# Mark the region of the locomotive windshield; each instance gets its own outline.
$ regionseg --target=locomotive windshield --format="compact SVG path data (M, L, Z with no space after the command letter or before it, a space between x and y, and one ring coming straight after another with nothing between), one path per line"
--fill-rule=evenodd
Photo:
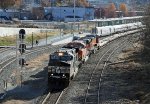
M56 53L52 55L50 55L50 60L53 61L70 61L74 58L72 56L67 54L66 56L65 53Z
M63 48L84 48L84 45L80 43L77 43L73 42L75 43L70 43L64 46Z

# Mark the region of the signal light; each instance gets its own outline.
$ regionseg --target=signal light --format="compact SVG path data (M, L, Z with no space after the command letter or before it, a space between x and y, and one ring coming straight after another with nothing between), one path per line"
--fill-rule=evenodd
M26 34L24 29L20 29L19 34L19 39L25 39L25 34Z
M26 47L27 46L23 43L19 45L19 51L21 54L25 53Z
M25 59L21 58L19 61L19 65L24 66L26 62Z

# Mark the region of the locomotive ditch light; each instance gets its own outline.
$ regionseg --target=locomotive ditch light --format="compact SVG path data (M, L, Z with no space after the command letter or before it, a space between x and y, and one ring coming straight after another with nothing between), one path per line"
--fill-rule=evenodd
M23 43L19 45L19 51L21 54L25 53L26 48L26 44Z
M26 33L24 29L20 29L19 34L19 39L25 39L25 35Z

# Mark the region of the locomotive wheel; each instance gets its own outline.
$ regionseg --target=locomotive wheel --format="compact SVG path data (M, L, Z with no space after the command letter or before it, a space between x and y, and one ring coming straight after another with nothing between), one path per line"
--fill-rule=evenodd
M85 62L85 60L83 60L82 63L83 65Z
M95 54L96 52L95 47L94 50L93 49L92 54Z
M74 77L74 73L71 77L71 81Z
M80 69L82 67L82 63L81 62L78 66Z
M100 46L98 46L97 50L100 50Z
M66 87L69 86L70 82L70 79L66 79L65 83Z

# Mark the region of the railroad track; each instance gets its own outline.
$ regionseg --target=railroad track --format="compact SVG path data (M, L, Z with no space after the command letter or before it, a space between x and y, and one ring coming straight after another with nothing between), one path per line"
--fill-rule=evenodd
M0 67L1 69L3 65L7 64L7 63L15 58L16 58L16 49L15 48L11 49L10 48L6 48L1 51L0 49L0 57L1 55L0 63ZM33 51L44 47L48 47L50 45L46 45L44 46L40 46L27 48L26 52L27 51Z
M65 91L68 89L66 88L62 90L50 90L52 91L47 90L44 95L39 98L35 103L36 104L58 104L60 99Z
M100 104L101 102L100 95L101 87L102 79L104 72L105 69L109 60L111 57L115 52L116 51L120 48L123 48L121 47L129 41L124 40L123 42L122 42L118 45L114 47L113 47L106 51L107 52L103 54L99 59L95 67L92 72L91 76L90 77L90 81L89 79L88 85L85 96L84 100L84 104ZM95 87L94 83L97 84L98 84L97 87L96 91L92 91L92 88ZM98 76L95 78L95 75L97 75L97 72L100 72ZM104 60L103 62L105 63L102 63L102 61L103 59Z
M53 93L49 92L49 93L41 97L43 98L39 99L41 100L36 103L38 104L58 104L59 101L61 97L65 91L64 89L63 91L55 93ZM100 62L104 57L105 56L107 55L105 54L111 54L107 56L109 57L107 58L105 64L103 65L105 65L103 69L103 71L106 66L107 62L110 57L115 51L116 50L123 45L119 45L121 44L125 44L123 43L127 40L124 40L124 41L120 43L117 47L116 49L116 46L111 48L105 53L103 55L100 59L96 67L91 75L91 77L89 83L89 87L87 89L87 95L85 95L86 97L84 101L86 104L87 100L87 96L89 92L91 81L92 83L92 77L93 77L98 65ZM109 42L109 43L103 46L102 46L100 50L103 48L105 48L105 46L110 45L108 44L112 42ZM100 80L99 83L99 87L100 85L101 79L99 79ZM116 39L118 42L119 39L120 38ZM102 77L102 74L101 75Z
M8 50L10 50L10 48L0 48L0 54Z
M42 50L44 53L44 50L50 50L54 51L60 47L59 45L57 46L53 46L49 47L47 44L47 46L35 48L29 52L28 52L23 55L27 56L33 54L35 54L39 52L39 54ZM8 65L13 64L16 60L16 56L10 56L10 57L0 63L0 67L1 65L0 69L0 73L2 73L2 72ZM31 58L31 57L30 56L30 58Z
M102 48L106 48L104 51L98 52L90 57L92 58L86 62L79 71L78 75L75 78L70 84L70 86L67 90L63 95L63 97L61 97L60 102L64 104L69 104L67 103L76 104L100 104L101 102L100 96L101 96L100 90L101 88L101 79L103 76L103 70L105 70L106 66L110 63L109 60L113 54L118 52L119 51L120 51L125 47L124 44L128 43L128 39L132 37L126 36L128 37L122 37L113 41L109 42L109 43L102 47L101 47L100 51ZM114 47L108 48L112 43ZM72 95L67 95L69 94L74 94ZM66 97L69 96L69 98ZM97 57L100 56L99 58ZM106 46L108 47L105 47Z
M67 88L62 91L57 92L53 91L55 92L51 91L47 91L44 93L48 93L40 97L36 103L37 104L58 104L59 101L64 92L68 89ZM101 49L105 47L107 44L106 45L101 47ZM71 84L71 83L70 82L70 84Z
M64 88L64 90L56 92L54 91L49 92L42 102L40 103L43 104L58 104L59 101L65 90Z

